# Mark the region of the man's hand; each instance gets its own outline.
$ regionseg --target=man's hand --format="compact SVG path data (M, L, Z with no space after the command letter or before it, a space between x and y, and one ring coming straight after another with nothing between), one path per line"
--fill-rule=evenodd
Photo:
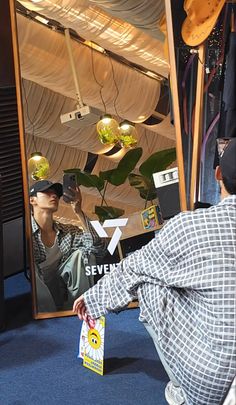
M82 295L74 301L73 308L73 312L77 314L80 320L88 321L88 316L85 304L83 295Z

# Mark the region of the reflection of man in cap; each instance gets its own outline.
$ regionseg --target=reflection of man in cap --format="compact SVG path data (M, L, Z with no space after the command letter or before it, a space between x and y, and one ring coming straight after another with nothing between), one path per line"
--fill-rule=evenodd
M165 391L167 402L173 405L220 405L223 398L236 372L236 139L232 139L229 143L220 159L220 164L216 169L216 177L221 189L221 202L207 209L198 209L193 212L182 212L170 220L156 235L154 239L140 250L125 258L114 271L100 279L98 283L75 301L73 309L81 319L88 320L88 316L94 319L110 311L115 311L126 306L133 298L138 298L140 307L140 317L154 341L157 351L170 379Z
M81 256L81 260L86 263L91 253L97 254L104 249L104 244L95 233L87 218L83 212L81 206L82 200L80 191L78 187L74 190L71 190L72 198L72 206L75 212L79 217L84 229L84 231L78 227L67 224L62 224L53 220L53 214L58 210L59 200L63 193L62 185L59 183L53 183L47 180L41 180L32 185L30 189L30 201L33 213L32 222L33 246L34 257L37 269L38 286L40 282L46 285L50 292L55 304L55 310L64 309L64 304L68 297L66 296L67 292L65 277L62 277L62 266L71 256L74 251L78 252ZM83 281L75 279L75 275L66 273L66 280L81 286L87 284L87 288L93 285L87 276ZM45 311L52 312L54 308L50 308L45 305ZM71 286L71 289L75 295L75 286Z

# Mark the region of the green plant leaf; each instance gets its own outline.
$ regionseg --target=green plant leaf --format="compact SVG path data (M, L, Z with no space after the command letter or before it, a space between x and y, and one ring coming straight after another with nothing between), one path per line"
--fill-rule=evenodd
M110 206L95 206L95 213L98 217L100 222L104 222L107 219L114 219L119 217L123 215L125 211L119 208L114 207Z
M157 192L155 188L155 187L153 188L148 190L140 189L139 192L140 193L140 197L146 201L152 201L156 199L157 197Z
M62 172L67 173L76 173L74 174L81 172L81 169L77 168L69 168L71 169L66 169Z
M112 128L104 128L106 129L101 129L98 131L99 135L99 140L100 138L101 143L105 144L109 144L110 145L115 144L118 140L118 135L113 132Z
M152 183L148 178L138 174L130 173L132 174L129 174L128 178L130 185L131 186L132 186L139 190L140 189L146 189L148 190L151 186L152 188Z
M124 183L131 171L135 168L137 163L142 155L143 150L139 146L139 148L132 149L127 152L120 161L117 167L117 168L103 172L100 172L99 177L103 179L104 180L106 180L113 185L118 186Z
M142 164L139 169L140 173L144 176L150 179L152 179L152 177L153 173L161 171L167 169L170 164L174 162L176 159L176 150L175 148L171 148L165 150L159 151L153 154L144 162Z
M147 201L154 200L157 196L156 190L155 187L154 182L146 177L137 174L131 173L128 177L130 185L138 190L141 198L146 200Z
M86 187L91 188L89 187L94 187L98 189L100 192L104 187L104 180L96 175L93 175L83 171L77 168L78 169L68 169L63 171L66 173L75 173L77 178L77 184Z

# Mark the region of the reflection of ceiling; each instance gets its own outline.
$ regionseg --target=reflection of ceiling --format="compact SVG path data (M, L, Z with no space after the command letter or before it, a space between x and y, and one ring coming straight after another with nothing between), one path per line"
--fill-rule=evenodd
M22 88L23 90L23 103L25 119L25 126L27 134L33 134L40 138L45 138L53 142L69 146L78 149L82 152L90 152L101 155L112 148L109 146L102 145L96 134L96 126L94 125L80 129L64 127L61 123L59 117L62 111L71 111L74 106L74 100L70 99L43 87L33 82L24 80ZM173 128L169 123L169 116L160 124L153 126L154 130L150 130L149 126L137 126L138 130L138 144L145 149L144 158L147 158L150 153L153 149L158 148L156 144L158 137L166 138L167 133L173 144L174 140L174 132ZM150 150L149 152L146 148L147 141L143 137L144 131L148 139ZM34 124L32 127L32 121Z
M51 29L44 25L18 14L17 18L20 61L23 80L23 97L27 146L28 154L34 150L35 146L47 156L51 163L51 180L61 181L63 169L74 167L84 168L88 157L88 152L99 155L93 170L94 175L103 170L108 170L116 166L124 151L109 157L104 154L112 148L98 142L95 125L84 129L67 128L60 123L60 115L76 108L75 87L71 71L63 30ZM163 53L163 36L158 26L164 10L164 0L110 0L63 0L21 0L21 4L48 19L55 20L63 26L74 30L85 40L93 41L109 51L138 65L144 70L149 70L163 76L168 77L168 64ZM84 103L97 108L104 112L104 105L100 96L104 99L106 111L116 116L117 120L126 119L135 122L138 133L138 146L143 147L143 156L139 163L155 151L175 146L175 131L167 116L160 124L150 126L142 124L155 111L160 95L160 81L152 78L129 66L111 58L110 53L100 53L81 43L73 40L72 45L82 98ZM143 202L127 183L119 187L109 186L109 204L121 207L126 203L127 212L132 212L143 207ZM94 190L83 189L84 203L88 212L92 212L95 202L100 202ZM62 208L63 216L70 217L70 210L66 207Z
M136 122L145 121L154 111L158 101L160 92L160 82L142 74L127 66L112 60L111 58L93 50L90 48L75 41L72 41L73 49L73 54L77 71L81 93L84 103L103 110L104 109L100 93L100 88L102 88L102 95L108 112L112 114L116 114L114 103L116 98L116 110L121 117ZM74 99L76 92L68 56L64 35L53 31L40 24L19 15L17 19L20 57L22 76L27 79L69 98Z
M145 32L150 36L157 39L163 41L163 35L158 26L161 19L165 11L164 1L160 0L125 0L127 1L119 0L91 0L88 2L92 5L95 5L114 17L127 22L137 28Z
M62 26L74 29L78 35L87 40L93 41L103 47L131 61L163 75L167 78L168 72L168 64L163 52L163 36L158 28L158 24L164 13L164 0L148 0L144 1L140 0L136 1L130 0L126 1L120 0L107 1L71 0L57 1L59 0L21 0L20 3L26 7L39 13L47 18L58 21Z

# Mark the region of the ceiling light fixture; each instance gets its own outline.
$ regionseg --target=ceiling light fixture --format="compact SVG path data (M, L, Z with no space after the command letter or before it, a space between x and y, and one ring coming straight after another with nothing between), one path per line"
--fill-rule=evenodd
M50 168L49 163L46 157L43 156L41 152L35 152L31 153L31 156L28 162L28 169L30 177L35 181L47 179L49 176L50 172Z
M49 20L44 18L45 17L39 16L41 15L37 15L36 14L35 19L42 23L46 25L49 23Z
M135 127L134 123L130 122L131 121L123 120L119 125L119 143L120 143L122 147L132 147L136 146L137 142L137 131Z
M105 53L106 53L105 49L97 44L91 41L87 40L86 39L83 43L83 44L88 46L93 49L99 52L104 54Z
M100 140L102 144L111 145L115 144L118 142L119 136L119 125L117 121L109 114L104 114L104 115L100 117L100 119L97 124L97 131L99 136L99 140Z
M99 81L98 80L95 73L94 59L93 57L94 53L94 49L95 48L91 47L91 56L92 68L93 76L95 81L99 86L100 87L99 92L101 100L103 105L104 113L100 118L100 119L97 123L96 127L100 142L103 144L112 146L116 144L118 141L119 130L118 129L119 124L118 123L110 114L107 114L106 110L106 106L104 98L102 92L104 85L104 84Z

